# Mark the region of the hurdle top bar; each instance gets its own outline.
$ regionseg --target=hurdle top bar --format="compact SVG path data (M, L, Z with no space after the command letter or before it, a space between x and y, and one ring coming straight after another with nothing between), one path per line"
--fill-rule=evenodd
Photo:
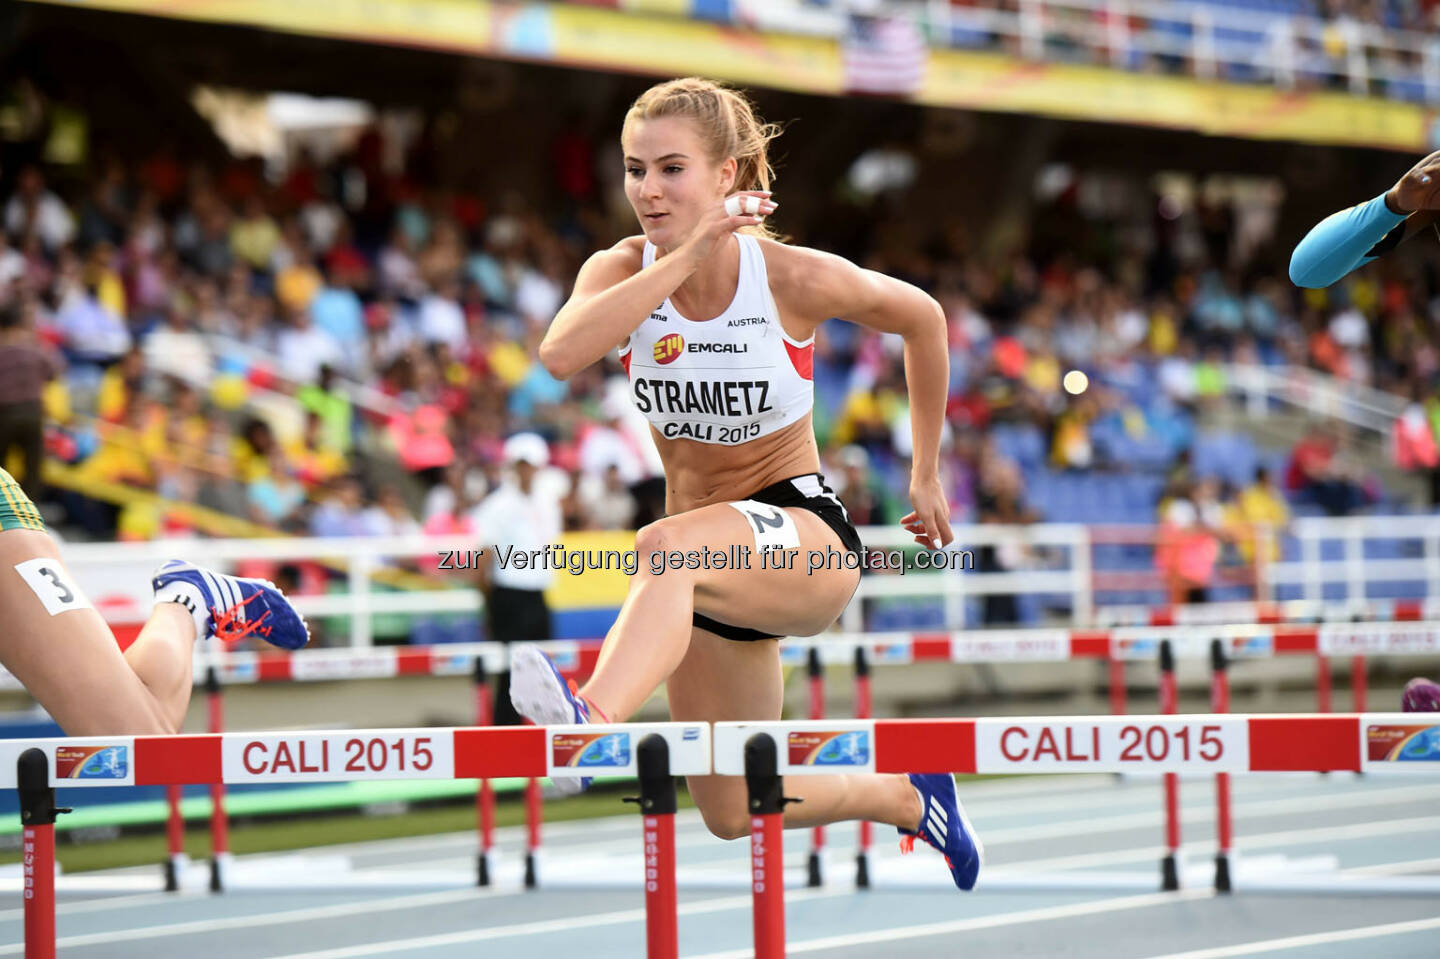
M776 740L780 775L927 772L999 774L1031 773L1352 771L1440 772L1440 718L1426 718L1426 714L1370 713L1362 714L1286 715L1185 714L1160 716L862 720L714 724L714 772L734 776L743 773L745 743L755 734L767 734Z
M814 721L713 724L699 722L529 727L484 727L245 733L142 737L85 737L0 741L0 787L16 787L16 759L28 748L43 749L53 784L60 787L523 777L635 776L639 741L654 733L666 739L673 775L743 774L744 743L762 732L776 739L782 775L881 772L1010 773L1356 771L1440 772L1440 721L1425 714L1368 713L1327 715L1197 715Z
M136 737L82 737L0 741L0 788L16 787L16 761L27 748L40 748L47 754L52 784L58 787L93 787L141 785L338 782L348 781L528 777L636 776L638 772L638 746L651 733L666 739L671 774L690 775L711 773L710 728L706 723L640 723L603 725L482 727L243 733Z

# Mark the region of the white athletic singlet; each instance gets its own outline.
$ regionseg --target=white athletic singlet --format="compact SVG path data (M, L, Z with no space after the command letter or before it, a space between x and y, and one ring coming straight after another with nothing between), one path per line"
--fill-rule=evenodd
M813 338L801 343L784 334L769 286L763 252L754 237L736 233L740 251L739 281L733 302L718 318L695 322L679 314L668 298L628 338L619 355L628 375L634 403L661 436L724 445L740 444L771 433L800 420L813 406ZM654 262L654 246L646 241L641 268L648 267Z

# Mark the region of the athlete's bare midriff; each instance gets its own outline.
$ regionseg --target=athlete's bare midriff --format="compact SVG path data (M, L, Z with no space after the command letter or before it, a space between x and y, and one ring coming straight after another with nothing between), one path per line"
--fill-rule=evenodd
M762 488L795 476L819 472L819 456L810 413L803 418L771 434L737 446L723 447L687 439L666 439L652 428L651 433L662 461L666 483L666 513L672 515L709 505L746 498Z

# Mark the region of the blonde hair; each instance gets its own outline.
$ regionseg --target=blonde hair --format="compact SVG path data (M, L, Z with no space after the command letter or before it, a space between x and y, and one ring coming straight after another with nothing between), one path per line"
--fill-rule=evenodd
M781 133L780 125L761 121L748 98L740 91L705 78L687 77L664 82L649 88L631 105L625 117L623 130L628 130L633 121L681 116L694 122L712 160L718 163L729 157L735 157L737 169L732 192L769 190L774 176L768 153L769 143ZM744 232L773 239L779 237L763 222L759 225L740 228Z

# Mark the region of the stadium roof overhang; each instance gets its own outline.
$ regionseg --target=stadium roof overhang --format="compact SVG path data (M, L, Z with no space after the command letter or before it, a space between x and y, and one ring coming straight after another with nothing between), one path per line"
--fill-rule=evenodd
M453 57L426 58L415 51L577 68L614 74L669 76L699 73L747 85L803 93L839 95L846 91L840 44L832 38L755 32L697 20L562 4L504 3L493 0L96 0L28 0L34 11L49 10L43 21L107 12L146 15L114 18L117 43L141 43L193 77L240 86L342 93L374 100L446 95L454 85ZM933 50L921 86L910 99L917 104L1177 130L1222 137L1355 146L1413 152L1428 151L1430 112L1416 105L1333 93L1303 93L1071 65L1027 63L999 54ZM340 53L334 39L365 44L362 56ZM177 31L159 29L164 20L211 27ZM173 38L168 48L154 42L164 36ZM482 73L471 85L483 90ZM240 29L215 31L214 24Z

